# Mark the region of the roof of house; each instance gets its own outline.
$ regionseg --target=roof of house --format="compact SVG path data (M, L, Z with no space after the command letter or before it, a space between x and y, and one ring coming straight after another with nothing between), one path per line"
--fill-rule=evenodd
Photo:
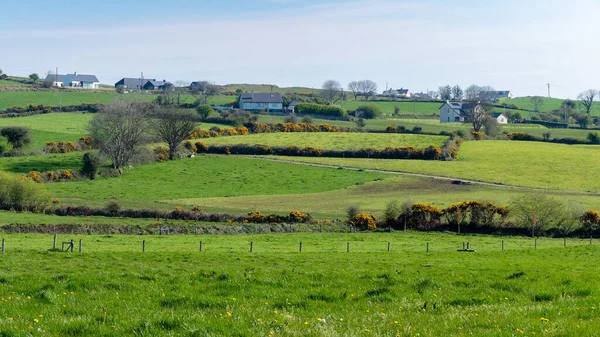
M82 82L99 82L99 81L95 75L91 75L79 74L75 73L73 74L67 74L72 80Z
M119 82L124 82L121 84L129 88L134 87L138 87L142 85L148 81L149 80L154 80L152 79L132 78L122 78L121 80L116 83L117 84L119 84Z
M471 107L472 104L469 102L453 102L447 101L447 102L443 104L440 108L440 109L446 104L453 110L457 113L461 115L466 115Z
M507 95L511 92L507 90L503 91L482 91L481 93L489 95Z
M498 118L500 116L504 116L503 113L499 112L492 112L494 113L490 113L490 117L491 116L494 118Z
M154 87L158 87L163 86L170 82L163 81L149 80L145 82L144 86L149 83L151 83Z
M409 91L409 89L398 89L396 90L398 94L403 95L407 94Z
M283 103L283 100L281 94L277 92L271 92L267 93L242 93L240 96L241 103Z
M297 104L301 103L301 102L297 100L294 100L290 102L288 106L292 107L297 105Z
M51 80L55 82L64 82L66 78L66 75L64 75L48 74L45 80Z

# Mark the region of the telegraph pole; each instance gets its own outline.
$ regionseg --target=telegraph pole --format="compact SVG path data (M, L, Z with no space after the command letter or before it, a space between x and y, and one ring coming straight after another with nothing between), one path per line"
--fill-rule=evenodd
M548 88L548 98L551 98L550 93L550 83L547 84Z

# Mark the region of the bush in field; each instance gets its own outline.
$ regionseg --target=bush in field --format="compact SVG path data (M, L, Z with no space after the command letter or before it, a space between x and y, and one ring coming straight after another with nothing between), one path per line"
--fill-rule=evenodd
M377 226L376 225L376 220L375 216L364 213L358 213L351 218L349 219L349 223L355 227L358 228L362 230L375 230Z
M356 215L360 213L361 213L360 205L352 205L348 207L347 206L346 213L347 217L349 220L353 218Z
M210 116L214 111L210 105L206 104L200 104L196 109L197 112L201 119L204 120Z
M429 230L435 228L441 224L441 217L443 213L438 207L431 205L420 203L414 203L411 207L410 213L411 215L409 223L414 228L424 230Z
M313 123L313 118L309 115L307 115L303 117L301 121L302 123L311 124Z
M170 150L163 146L158 146L154 148L153 151L156 157L156 161L157 161L161 162L169 159L170 158L169 151Z
M101 160L99 156L93 153L88 152L83 155L83 166L81 172L83 175L92 180L96 177L98 171L101 164Z
M195 144L189 141L188 141L184 143L184 148L191 154L195 153L197 152L197 148Z
M12 145L13 149L20 149L28 145L31 141L29 128L18 126L11 126L9 127L5 127L0 130L0 135L6 138L7 142Z
M600 223L600 213L594 210L587 210L580 218L581 225L583 230L587 232L591 232L597 230Z
M105 206L105 210L111 215L114 216L118 214L121 209L121 206L119 202L115 200L109 200Z
M557 199L553 198L541 193L536 193L529 195L524 195L512 201L511 207L512 213L519 224L529 229L533 238L537 234L541 234L551 227L556 225L564 217L564 203Z
M378 106L374 105L363 105L358 107L355 111L354 116L357 118L372 119L380 117L382 115L382 111L381 110Z
M50 204L52 199L50 193L46 191L44 185L37 183L22 176L16 176L0 172L0 209L20 211L44 211Z
M387 204L383 214L383 219L388 226L392 226L397 224L402 213L402 204L397 200L392 200Z
M588 141L593 144L600 144L600 134L597 132L590 132L589 134L588 132L587 139Z
M338 117L342 117L346 115L346 113L344 109L332 106L324 105L313 103L301 103L295 106L295 113L302 115L317 115Z
M208 146L203 142L197 142L194 144L196 148L196 152L199 153L207 153L208 151Z
M485 134L486 133L478 131L474 131L471 133L474 139L476 140L480 140L484 138Z

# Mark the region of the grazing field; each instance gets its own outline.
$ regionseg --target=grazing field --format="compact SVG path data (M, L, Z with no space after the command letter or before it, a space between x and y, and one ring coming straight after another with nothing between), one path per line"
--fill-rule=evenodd
M141 252L141 237L107 236L62 236L58 240L83 239L84 253L50 252L52 236L48 235L7 235L7 253L2 256L3 269L0 273L0 331L6 336L32 335L69 336L175 335L180 336L439 336L462 335L486 336L537 335L586 336L597 333L600 284L594 263L600 256L599 248L584 241L569 240L569 248L562 248L562 240L538 240L538 250L532 250L532 240L504 237L506 251L500 251L500 238L484 236L459 236L443 234L381 233L358 234L303 234L240 236L146 236L146 253ZM463 241L470 241L476 253L456 253ZM198 252L198 240L204 240L204 252ZM251 240L254 244L254 253L247 252ZM298 253L298 242L303 242L303 253ZM351 252L346 254L346 242L350 242ZM425 252L426 241L430 243L430 253ZM391 242L391 252L387 253L387 242Z
M562 106L565 99L555 98L542 97L543 101L543 105L538 109L542 112L547 112L553 110L560 110ZM520 108L523 109L533 110L534 108L531 102L530 97L518 97L511 99L501 99L498 103L514 104ZM594 102L590 111L591 115L600 115L600 106L598 102ZM577 104L574 110L581 113L585 113L585 109L578 100L572 100ZM527 112L524 112L525 116L527 116Z
M337 150L358 149L370 148L383 149L388 146L395 147L406 146L410 145L419 148L424 148L432 145L441 147L448 138L444 136L416 135L408 134L394 134L346 132L336 133L268 133L243 136L236 136L202 139L201 141L209 145L217 145L257 144L269 146L278 146L285 147L289 146L308 147L313 147L321 149Z
M154 203L167 200L196 197L226 197L246 195L266 195L299 194L329 191L388 177L384 174L311 167L236 157L214 156L200 156L188 159L140 165L119 177L84 181L47 184L50 191L68 203L70 199L80 200L86 204L97 200L102 206L110 197L125 202L129 201L146 202L147 207L153 207Z
M45 172L53 170L72 169L80 169L82 165L82 160L83 152L69 152L71 153L59 154L53 154L33 155L14 157L0 157L0 171L25 174L31 171Z
M28 85L23 83L10 80L0 80L0 87L21 87L26 86Z
M471 141L463 143L460 149L458 161L446 162L440 161L364 159L279 157L286 160L370 169L410 172L483 181L518 186L579 191L588 191L596 193L600 190L600 183L596 177L596 170L600 163L600 147L589 145L568 145L537 142L499 141Z
M79 91L60 91L56 90L40 91L0 91L0 110L15 107L26 107L31 104L34 105L59 106L62 101L62 106L78 105L84 103L100 103L105 104L113 102L116 98L136 101L149 102L154 101L159 93L153 94L139 94L135 93L125 94L119 94L113 91L88 91L82 89ZM223 95L209 98L208 104L224 104L236 100L236 96L227 96ZM193 103L196 99L193 95L185 94L180 96L180 103Z
M344 101L342 105L343 108L349 110L354 110L362 105L374 105L379 107L384 114L389 115L393 115L396 106L400 107L400 114L432 115L432 117L439 118L439 109L443 103L441 102L410 102L406 101L398 102L386 102L364 101Z

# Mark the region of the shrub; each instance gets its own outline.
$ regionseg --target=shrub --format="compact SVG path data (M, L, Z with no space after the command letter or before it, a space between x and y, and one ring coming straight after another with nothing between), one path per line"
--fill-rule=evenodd
M16 176L1 172L0 173L0 209L20 211L43 211L51 204L51 195L42 184L38 184L24 176Z
M484 132L474 131L471 133L474 139L477 140L481 140L485 135L485 133Z
M598 228L598 224L600 224L600 213L594 210L588 210L580 217L580 221L582 225L582 229L585 231L590 232L595 230Z
M203 142L197 142L193 145L195 145L197 153L207 153L208 151L208 146Z
M206 104L200 104L196 109L197 112L202 120L204 120L210 116L214 111L210 105Z
M290 113L284 118L284 122L287 123L291 123L296 124L298 120L295 114L296 113L292 113L294 112Z
M29 128L18 126L11 126L9 127L5 127L0 130L0 135L6 138L7 141L12 145L14 149L20 149L29 144L31 141Z
M401 203L397 200L393 200L389 202L388 202L384 211L383 215L383 219L387 225L391 226L397 224L397 223L402 212L402 207Z
M101 164L101 160L100 157L93 153L88 152L83 155L83 166L81 172L83 175L92 180L96 177L98 170Z
M197 152L197 148L195 144L189 141L188 141L184 143L184 148L190 153L195 153Z
M354 116L358 118L372 119L380 117L382 115L382 111L381 110L378 106L374 105L363 105L358 107L355 111Z
M508 133L507 135L510 140L517 140L530 141L534 141L539 140L539 139L532 135L522 132L510 132L512 133Z
M388 125L386 128L386 132L391 133L397 133L398 131L397 127L392 125Z
M597 132L590 132L589 134L588 132L587 139L588 141L593 144L600 144L600 134Z
M357 228L358 228L362 230L375 230L377 226L376 225L376 220L375 216L364 213L359 213L350 218L349 223Z
M351 219L358 214L361 213L361 210L359 205L352 205L347 207L346 212L347 217L349 220Z
M303 117L301 121L302 123L311 124L313 123L313 118L309 115L307 115Z
M295 110L297 114L304 115L318 115L338 117L342 117L346 115L346 113L344 109L332 106L324 105L313 103L301 103L295 106Z
M441 224L441 220L442 212L438 207L431 205L420 203L414 203L411 207L410 225L416 229L427 230L433 229Z
M117 200L112 199L110 200L109 200L105 206L105 210L111 215L114 216L118 214L121 209L121 206Z
M153 151L156 157L156 161L157 161L161 162L169 159L170 157L168 148L167 148L163 146L158 146L154 148Z
M551 139L552 135L553 134L549 132L545 132L542 134L544 141L549 141Z

